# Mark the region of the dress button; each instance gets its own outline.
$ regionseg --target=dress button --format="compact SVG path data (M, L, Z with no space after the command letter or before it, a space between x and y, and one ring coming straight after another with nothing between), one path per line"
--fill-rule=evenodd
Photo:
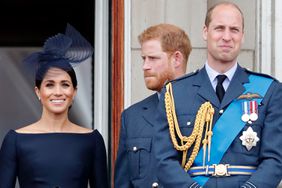
M191 124L191 122L189 120L187 123L187 126L190 126Z
M222 108L219 112L219 114L223 114L224 110Z
M152 184L152 188L158 188L158 184L159 183L155 182Z
M133 148L134 153L135 152L139 149L135 146Z

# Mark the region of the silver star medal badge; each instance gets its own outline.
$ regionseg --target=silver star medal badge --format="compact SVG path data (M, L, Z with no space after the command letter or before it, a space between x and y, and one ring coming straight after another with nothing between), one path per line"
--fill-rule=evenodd
M250 127L245 131L243 131L243 133L241 137L240 136L240 140L242 140L242 145L246 146L246 147L248 151L252 149L253 146L256 146L257 142L260 140L257 136L257 133L253 131L254 130Z

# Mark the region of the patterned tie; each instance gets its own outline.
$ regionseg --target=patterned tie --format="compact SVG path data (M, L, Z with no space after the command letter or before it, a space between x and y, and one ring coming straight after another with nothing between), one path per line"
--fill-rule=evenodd
M220 102L221 102L224 96L225 92L224 88L222 84L226 78L228 76L224 75L219 75L216 77L217 79L216 93Z

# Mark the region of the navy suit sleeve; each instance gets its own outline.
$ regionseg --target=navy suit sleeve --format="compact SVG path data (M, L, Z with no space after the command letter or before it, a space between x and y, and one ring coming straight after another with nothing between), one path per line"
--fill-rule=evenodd
M92 177L90 179L90 187L93 188L107 188L109 187L108 182L107 166L107 162L106 151L104 141L102 136L97 130L97 133L94 142L95 140L95 149L94 147L95 153L95 157L93 165Z
M10 188L14 188L15 186L17 172L16 171L17 167L16 152L16 135L11 130L6 136L4 139L0 152L0 179L1 187Z
M121 118L121 125L119 143L118 152L116 161L115 166L114 180L114 184L116 188L131 188L132 186L130 182L128 167L128 163L126 145L126 137L125 118L125 112L123 112Z
M162 92L160 101L158 107L157 120L160 126L156 126L156 134L154 146L155 151L155 155L158 162L157 167L158 165L157 175L160 181L164 187L173 188L173 187L182 188L190 188L199 187L199 186L181 166L178 157L178 152L174 148L170 138L169 130L165 111L164 96L164 89Z
M277 187L282 177L282 148L281 150L282 142L282 109L281 111L282 103L282 87L281 83L274 82L269 89L263 101L263 105L267 105L266 110L263 128L261 138L261 142L260 159L260 163L257 170L250 178L245 185L247 187L257 187L262 188L269 187Z

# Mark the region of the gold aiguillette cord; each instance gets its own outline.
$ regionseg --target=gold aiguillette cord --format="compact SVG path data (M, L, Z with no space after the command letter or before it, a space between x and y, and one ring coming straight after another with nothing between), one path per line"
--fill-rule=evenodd
M212 122L213 118L214 110L210 102L206 102L201 105L197 113L192 133L188 136L183 136L180 130L175 110L175 106L174 101L172 89L172 84L168 83L166 86L165 101L165 105L167 118L171 140L175 149L183 152L182 159L182 166L186 172L188 171L192 165L199 151L203 133L205 128L205 135L203 141L202 140L203 146L203 160L205 165L206 153L206 149L208 146L208 160L210 160L211 139L212 135ZM187 161L187 154L189 150L194 143L194 146L191 155ZM180 141L180 145L178 142L177 137Z

